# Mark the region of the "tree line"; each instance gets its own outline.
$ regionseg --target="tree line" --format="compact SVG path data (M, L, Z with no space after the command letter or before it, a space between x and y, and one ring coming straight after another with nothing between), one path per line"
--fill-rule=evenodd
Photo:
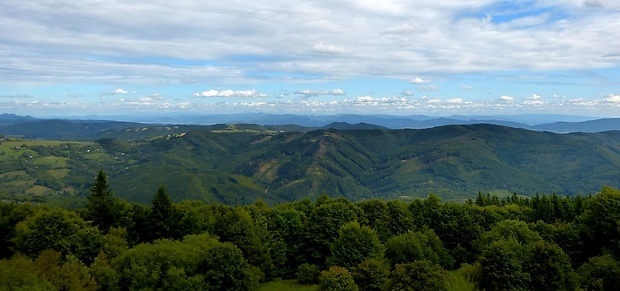
M254 290L262 283L278 279L294 279L301 284L315 285L320 290L615 290L620 283L620 190L604 187L597 195L570 197L543 194L530 197L514 195L502 198L482 193L464 203L442 202L435 194L409 202L401 201L367 200L356 202L324 195L313 201L306 199L270 206L259 200L252 205L234 206L194 201L173 202L163 187L158 188L149 205L129 203L116 197L111 190L105 173L100 171L93 184L85 207L71 210L35 204L0 202L0 290Z

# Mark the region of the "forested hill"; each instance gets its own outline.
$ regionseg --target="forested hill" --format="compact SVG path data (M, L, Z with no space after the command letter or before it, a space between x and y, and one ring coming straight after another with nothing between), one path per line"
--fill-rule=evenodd
M474 195L479 191L574 194L593 193L602 185L620 186L617 178L620 173L620 131L595 134L572 134L564 135L523 130L491 125L469 125L465 126L448 126L422 130L319 130L306 133L293 132L273 134L193 132L180 136L155 141L140 147L139 152L143 157L140 163L114 175L115 183L127 196L137 200L143 195L144 181L158 181L166 185L174 195L202 195L208 199L229 202L247 202L244 196L229 196L233 193L250 193L258 191L267 200L291 200L306 197L315 197L323 193L333 196L342 196L355 200L373 197L392 198L423 197L432 192L446 198L457 199ZM158 184L153 182L147 193L151 193Z
M234 204L248 204L260 198L268 202L291 201L305 197L312 198L325 194L335 197L343 196L355 201L371 198L407 199L426 196L432 192L445 199L461 200L476 195L479 191L500 194L517 193L527 195L539 193L553 193L568 195L595 193L603 184L620 188L620 132L557 134L481 124L446 126L420 130L346 130L324 129L307 132L244 130L231 126L209 131L198 130L152 138L136 142L128 142L107 138L94 143L4 141L0 148L0 183L5 194L63 192L67 194L83 194L97 171L102 168L110 177L112 187L117 195L131 201L148 202L152 193L161 185L165 186L174 200L193 199Z

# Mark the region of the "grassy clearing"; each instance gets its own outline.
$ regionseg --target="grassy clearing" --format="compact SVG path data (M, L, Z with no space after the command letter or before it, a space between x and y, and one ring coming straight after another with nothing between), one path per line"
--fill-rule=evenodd
M24 171L12 171L6 173L0 174L0 179L3 180L9 181L12 180L17 180L27 178L29 177L27 173Z
M48 174L56 179L60 179L64 178L68 176L70 171L69 169L56 169L52 170L48 170L47 172Z
M51 156L47 156L38 158L32 160L32 164L33 164L37 166L60 167L66 167L68 158L63 157Z
M449 272L445 283L446 283L446 287L448 291L471 291L475 290L475 285L467 280L461 273L456 270L455 271L451 271Z
M100 161L109 160L110 158L108 154L101 152L92 152L82 155L87 159L96 161Z
M90 142L78 142L11 139L0 141L0 186L4 192L13 195L23 195L35 197L42 197L58 192L45 186L45 181L59 183L60 186L64 186L64 179L68 178L73 167L72 160L102 161L113 160L103 152L98 144ZM34 185L38 180L44 180L43 185Z
M51 147L64 145L75 146L97 146L97 143L87 142L78 142L70 141L72 142L65 141L43 140L28 140L14 139L3 142L0 148L7 146L11 148L20 147L23 145L28 146L46 146L44 147L53 146Z
M264 187L255 183L254 180L248 177L239 175L234 175L235 180L241 185L251 189L253 190L260 191L264 190Z
M43 196L47 194L50 194L54 191L46 187L38 185L33 185L32 187L28 189L25 193L31 195L39 196Z
M260 285L257 291L310 291L314 291L318 289L318 285L301 285L296 282L296 280L278 280L276 281L268 282Z
M33 151L26 147L21 147L26 143L23 141L11 141L7 142L3 142L0 146L0 153L3 153L0 156L0 160L5 161L12 160L16 159L22 155L27 152L31 152Z

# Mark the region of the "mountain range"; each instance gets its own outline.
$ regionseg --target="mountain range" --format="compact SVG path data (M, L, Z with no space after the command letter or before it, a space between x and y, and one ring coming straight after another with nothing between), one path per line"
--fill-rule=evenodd
M21 116L10 114L0 114L0 134L35 139L93 140L108 131L130 128L156 127L163 125L177 125L195 129L216 124L255 124L270 127L287 126L286 130L307 131L323 128L348 129L421 129L447 125L490 124L540 131L546 131L559 133L582 132L600 132L612 130L620 130L620 118L609 118L599 119L588 117L561 115L527 115L505 116L470 116L432 117L420 115L408 116L376 115L359 115L349 114L324 116L276 114L241 114L202 116L139 117L114 117L117 119L103 119L95 117L87 119L42 119L29 116Z
M358 200L374 198L407 199L425 196L432 192L447 199L462 200L482 192L501 194L517 193L527 195L546 193L569 195L594 193L604 185L620 188L620 131L557 133L489 124L468 124L446 125L422 129L395 129L368 123L349 123L333 121L317 129L295 125L221 124L207 125L160 125L111 121L52 121L47 131L42 130L47 121L32 120L0 126L0 133L5 135L0 146L0 194L13 195L28 193L35 195L84 195L98 169L107 171L116 194L131 201L148 202L159 185L164 185L175 200L192 199L233 204L250 203L259 198L271 203L314 197L324 194ZM11 137L7 129L37 123L41 133L50 133L65 126L65 141L31 140ZM613 124L598 120L571 123L576 126L592 123ZM32 138L38 132L24 130L21 135Z

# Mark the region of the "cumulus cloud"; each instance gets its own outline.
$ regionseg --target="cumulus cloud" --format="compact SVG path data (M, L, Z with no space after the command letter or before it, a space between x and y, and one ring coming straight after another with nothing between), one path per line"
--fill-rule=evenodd
M510 102L514 101L514 97L505 95L504 95L499 98L499 99L503 101Z
M543 101L541 96L537 94L533 94L533 95L526 97L524 101L523 100L523 104L528 105L538 106L542 106L547 104L547 102Z
M114 94L127 94L128 92L128 91L120 88L115 90L111 93Z
M213 89L209 89L211 90L201 92L199 93L195 93L194 96L197 97L218 97L219 95L219 91Z
M602 100L607 103L616 103L620 104L620 95L613 95L611 94L607 97Z
M238 91L230 90L223 90L219 91L217 90L212 89L202 92L194 93L194 97L250 97L266 97L266 94L260 93L255 90L236 90Z
M417 78L412 79L410 82L414 84L423 84L428 83L431 81L423 79L419 77L415 77Z

